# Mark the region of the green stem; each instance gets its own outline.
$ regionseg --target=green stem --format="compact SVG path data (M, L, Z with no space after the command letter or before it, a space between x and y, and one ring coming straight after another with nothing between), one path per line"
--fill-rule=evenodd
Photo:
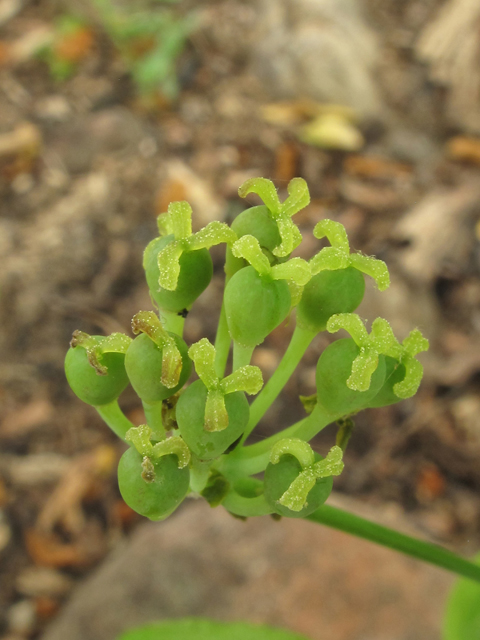
M199 460L196 455L192 453L190 469L190 487L193 492L200 493L206 486L210 473L210 469L211 463L208 461L203 461Z
M244 259L240 258L236 258L233 254L229 246L227 246L226 249L225 265L226 281L230 280L233 275L242 268L248 265L248 264Z
M255 516L259 516L271 514L273 511L266 501L263 495L258 496L253 498L249 498L239 495L235 490L230 491L222 502L222 506L226 508L230 512L236 515L244 517Z
M125 441L125 435L130 428L134 426L132 422L128 420L120 408L117 400L116 400L108 404L94 407L104 421L119 438Z
M338 422L339 426L336 437L336 445L341 448L344 453L353 432L355 426L353 420L349 417L346 418Z
M162 322L163 326L165 330L176 334L183 337L183 330L185 321L184 317L175 313L166 311L160 310L160 318Z
M354 535L398 551L415 558L419 559L480 583L480 567L457 555L443 548L431 543L414 538L329 505L324 505L310 515L307 519Z
M215 341L216 356L215 361L215 370L218 377L223 379L227 362L230 349L231 339L229 334L224 302L222 304L219 321Z
M262 472L266 467L269 461L271 448L278 441L288 437L296 437L306 441L310 440L324 428L339 418L325 412L318 404L311 415L296 423L288 428L252 445L236 448L234 452L222 457L214 463L214 467L229 479L233 481L241 477L247 476Z
M233 362L232 371L236 371L240 367L250 364L251 358L255 347L245 346L241 345L234 340L233 353Z
M165 429L163 425L162 412L162 402L157 402L152 404L142 401L143 406L147 423L154 433L154 438L161 441L165 436Z
M293 437L299 438L308 442L327 426L332 423L337 421L344 414L333 415L325 411L321 405L317 404L310 416L301 422L293 435Z
M219 378L223 378L229 354L231 342L231 338L229 333L224 301L223 300L222 304L215 342L216 355L215 364L216 373ZM228 245L226 248L225 267L225 288L231 278L239 268L238 263L242 262L233 256L231 250Z
M250 419L242 439L242 444L267 411L278 396L300 362L303 356L316 334L310 331L301 328L297 325L292 336L290 343L279 365L265 386L250 407Z

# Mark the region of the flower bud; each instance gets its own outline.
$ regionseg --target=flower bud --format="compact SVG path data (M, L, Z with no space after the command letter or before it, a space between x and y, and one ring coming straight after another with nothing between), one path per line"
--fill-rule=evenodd
M122 334L113 334L107 337L101 336L91 336L77 330L72 337L71 346L66 355L65 362L65 372L69 385L79 399L92 406L99 406L111 403L118 398L129 382L125 367L125 352L132 339Z

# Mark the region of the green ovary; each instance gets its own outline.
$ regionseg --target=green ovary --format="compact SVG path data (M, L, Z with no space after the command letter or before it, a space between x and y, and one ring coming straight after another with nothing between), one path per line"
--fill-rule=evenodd
M360 349L351 337L338 340L327 347L318 361L316 374L317 394L318 401L329 413L347 415L369 406L369 402L375 397L383 385L385 377L385 359L381 354L378 359L378 365L371 378L369 388L365 391L352 390L346 384L351 374L353 362L360 353Z
M260 205L245 210L236 217L231 226L239 238L245 235L251 235L257 238L261 247L268 249L271 253L274 248L281 243L281 239L276 222L272 219L268 209L265 205Z
M128 349L125 358L125 368L131 383L136 393L144 402L153 403L161 401L175 394L185 383L191 372L191 361L188 356L187 347L183 339L173 333L169 333L181 353L183 365L178 384L173 388L168 388L161 383L162 371L162 349L157 345L145 334L141 334L133 340Z
M227 321L230 334L233 340L242 345L253 347L262 343L267 335L273 331L287 316L290 309L291 297L286 280L274 280L266 276L259 275L253 267L249 266L237 272L228 283L225 290L224 298Z
M385 381L379 391L372 400L369 400L368 407L375 408L386 406L396 403L403 400L395 394L393 389L394 385L404 380L406 372L405 366L392 357L386 356L385 358L386 368Z
M236 392L225 395L225 404L228 415L228 426L221 431L211 432L205 430L205 411L207 395L207 389L201 380L197 380L182 393L176 407L176 417L180 433L190 450L203 460L210 460L219 456L234 442L243 434L249 418L249 406L243 392Z
M177 456L172 454L163 456L157 460L152 461L152 474L151 481L147 482L142 476L143 469L142 464L144 457L133 448L129 448L121 457L118 469L118 480L120 492L126 504L139 514L156 521L165 519L178 507L185 497L189 489L189 480L190 476L188 467L179 470Z
M364 274L352 267L331 271L322 271L312 277L304 288L301 300L297 307L297 322L300 327L316 333L325 330L328 319L335 314L352 312L357 308L363 299L365 288Z
M89 363L86 350L80 346L69 348L65 360L65 371L68 382L77 397L87 404L97 406L108 404L116 400L123 390L127 387L129 382L124 364L125 356L120 353L107 353L102 355L102 365L107 368L107 375L99 375L91 364ZM101 340L102 336L92 336Z
M144 253L144 266L147 283L153 298L161 310L178 313L184 309L189 309L202 292L206 289L211 280L213 273L213 264L208 249L201 249L194 251L186 251L179 258L180 272L176 289L171 291L161 287L158 282L160 273L157 261L158 254L173 238L173 236L165 236L151 240Z
M313 512L326 501L332 490L333 484L333 480L331 476L324 478L317 479L314 486L307 495L307 504L299 511L294 511L282 505L278 501L288 489L294 480L301 474L302 470L300 462L292 455L287 454L282 456L277 464L269 463L265 471L264 482L264 495L267 502L276 513L287 517L300 518L305 517ZM321 456L315 453L315 461L322 460Z

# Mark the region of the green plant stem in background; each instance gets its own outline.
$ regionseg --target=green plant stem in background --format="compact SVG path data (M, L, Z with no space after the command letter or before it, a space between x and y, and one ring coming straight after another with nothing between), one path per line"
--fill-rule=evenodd
M120 408L117 400L116 400L108 404L95 407L99 415L115 434L120 438L125 441L125 435L130 428L134 426L132 422L128 420Z
M300 362L308 347L311 343L316 334L312 332L297 326L294 331L289 345L279 365L269 380L251 406L250 411L250 419L241 442L244 442L248 436L268 410L280 393Z
M162 439L165 435L165 429L163 424L162 413L162 402L157 402L152 404L142 401L143 406L147 423L155 434L155 439Z
M232 371L235 371L241 367L245 366L250 364L251 358L255 347L241 345L234 341L233 354L233 362Z
M219 321L215 341L216 358L215 359L215 370L218 377L223 378L225 374L225 370L230 349L231 341L230 334L229 334L224 302L222 304Z
M164 311L160 311L160 316L163 326L165 330L176 334L183 337L183 331L184 327L185 319L184 317L174 313Z
M480 567L453 553L434 544L414 538L329 505L324 505L307 518L308 520L334 528L397 551L447 570L480 583Z

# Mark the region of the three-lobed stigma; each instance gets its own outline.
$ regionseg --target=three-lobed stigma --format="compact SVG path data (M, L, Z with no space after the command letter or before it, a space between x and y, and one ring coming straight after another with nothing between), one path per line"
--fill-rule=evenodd
M229 417L225 402L225 395L233 393L243 391L251 395L258 393L263 385L263 377L260 369L256 366L246 365L240 368L223 378L217 376L215 368L216 350L206 337L189 347L189 354L194 363L195 369L197 373L207 390L204 427L206 431L213 432L221 431L227 428L229 424Z

